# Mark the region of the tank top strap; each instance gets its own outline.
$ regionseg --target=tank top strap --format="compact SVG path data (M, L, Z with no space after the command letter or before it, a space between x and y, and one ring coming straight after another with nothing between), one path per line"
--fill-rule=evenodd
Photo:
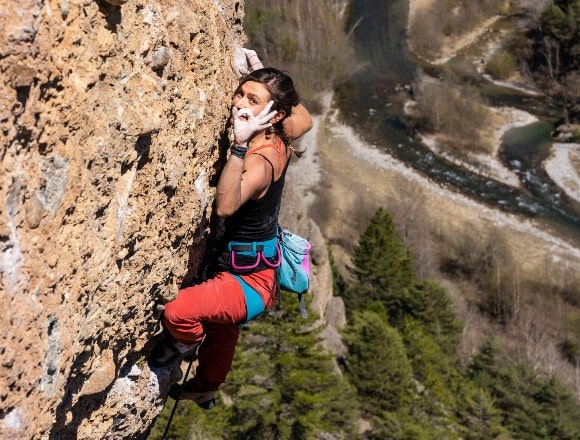
M253 154L259 151L260 150L267 148L272 148L274 149L278 152L279 160L280 165L282 162L283 152L283 148L282 148L284 145L281 138L277 137L277 142L276 144L272 143L261 145L252 149L248 152L249 155ZM265 156L260 155L263 157Z

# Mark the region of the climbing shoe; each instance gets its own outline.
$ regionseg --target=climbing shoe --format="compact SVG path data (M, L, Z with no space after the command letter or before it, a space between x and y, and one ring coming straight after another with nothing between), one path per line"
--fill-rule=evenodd
M197 354L196 354L199 343L189 344L171 341L167 335L155 345L149 355L148 360L149 365L154 368L164 368L174 364L186 356L190 359L197 359Z
M168 395L175 400L190 400L194 402L203 409L208 410L212 409L215 405L216 391L203 391L196 386L194 379L193 379L181 384L176 384L171 387Z

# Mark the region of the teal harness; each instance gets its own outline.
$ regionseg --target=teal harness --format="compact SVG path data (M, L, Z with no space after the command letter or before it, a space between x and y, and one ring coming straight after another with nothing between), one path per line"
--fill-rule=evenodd
M277 268L280 264L280 258L275 264L267 260L281 254L280 253L277 236L269 240L260 242L243 242L229 241L227 248L231 253L231 265L234 270L238 270L245 271L255 269L263 262L268 268ZM254 263L247 265L240 265L235 262L236 255L248 257L255 257Z
M280 251L278 243L278 236L272 239L261 242L239 242L233 241L229 242L227 247L231 254L231 267L236 271L250 271L258 267L262 263L269 268L275 269L281 264ZM261 315L265 310L265 305L260 294L239 275L235 273L231 273L241 286L244 294L246 306L246 320L239 325L241 326ZM255 258L255 262L248 265L241 265L237 264L235 259L237 255L247 257ZM273 263L268 260L278 255L278 261Z

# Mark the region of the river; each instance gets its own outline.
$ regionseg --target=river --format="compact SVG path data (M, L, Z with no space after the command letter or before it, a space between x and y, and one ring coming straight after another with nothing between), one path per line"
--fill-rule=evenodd
M355 128L365 140L386 153L390 154L438 182L495 208L537 219L546 224L547 229L558 230L559 234L580 244L580 206L551 181L541 165L551 146L550 135L553 124L560 115L560 109L551 107L540 97L534 97L513 89L493 84L475 71L467 73L490 104L494 106L511 106L538 116L539 122L508 131L504 137L500 157L506 166L518 175L522 183L521 188L516 188L468 170L435 155L426 147L415 140L404 121L403 104L408 97L403 86L411 84L418 72L418 63L409 56L406 38L408 2L404 0L383 1L377 0L353 0L349 26L353 28L352 35L358 55L364 62L364 67L338 88L337 102L347 123ZM436 76L442 67L421 65L422 71ZM449 69L459 64L457 58L447 63Z

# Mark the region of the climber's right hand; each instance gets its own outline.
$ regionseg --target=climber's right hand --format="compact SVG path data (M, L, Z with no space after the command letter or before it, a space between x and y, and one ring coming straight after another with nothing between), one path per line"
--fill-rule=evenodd
M256 116L254 116L251 110L246 108L240 109L233 107L232 112L234 140L237 145L247 145L248 141L258 132L267 128L273 125L269 122L277 113L277 111L270 111L274 101L269 101L261 112Z

